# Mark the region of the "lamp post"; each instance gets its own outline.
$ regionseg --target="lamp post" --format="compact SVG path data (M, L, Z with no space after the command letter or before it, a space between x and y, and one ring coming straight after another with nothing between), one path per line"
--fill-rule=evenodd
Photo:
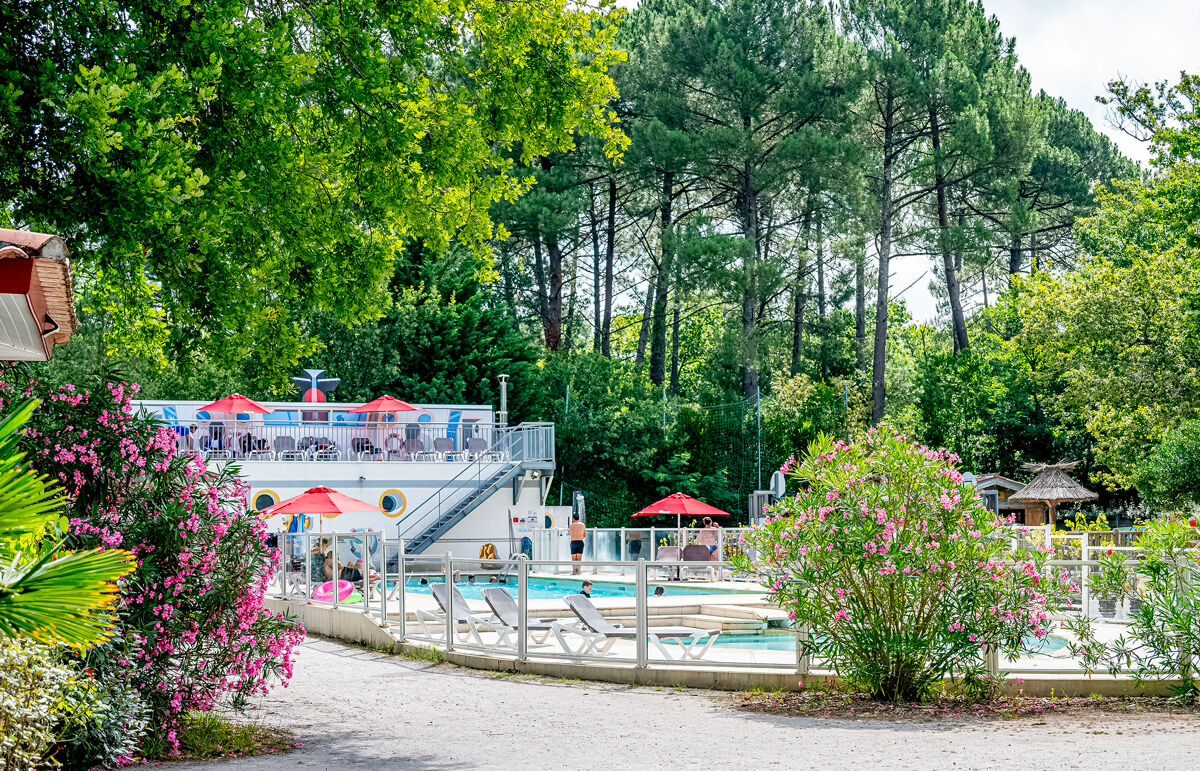
M507 421L508 417L507 408L507 394L509 375L505 374L501 374L497 377L500 384L500 408L497 417L498 428L502 429L507 427Z

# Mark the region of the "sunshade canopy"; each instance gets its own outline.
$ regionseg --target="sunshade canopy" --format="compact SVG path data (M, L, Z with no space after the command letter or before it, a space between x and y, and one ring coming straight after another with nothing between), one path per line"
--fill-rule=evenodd
M682 493L675 493L647 506L633 515L635 517L650 516L673 515L677 516L677 526L679 526L682 516L700 517L707 516L728 516L728 513Z
M199 408L198 411L218 412L232 414L252 413L265 414L271 413L273 410L239 394L235 393L222 399Z
M321 486L309 489L303 493L275 504L263 510L262 515L272 516L277 514L286 515L317 515L331 517L344 513L384 513L380 507L342 494L328 487Z
M384 395L348 411L352 413L392 413L404 411L420 411L421 408L417 407L388 395Z

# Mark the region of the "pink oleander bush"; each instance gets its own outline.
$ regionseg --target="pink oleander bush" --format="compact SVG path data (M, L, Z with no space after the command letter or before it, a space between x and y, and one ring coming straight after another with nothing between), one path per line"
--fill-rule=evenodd
M267 547L265 521L247 509L245 483L233 472L209 473L201 459L177 451L172 430L133 413L130 397L138 387L106 382L90 389L68 385L55 388L0 382L0 409L31 394L44 400L26 429L25 448L31 463L39 470L61 480L70 497L70 545L75 548L98 546L127 549L137 558L137 570L122 583L120 633L112 644L93 650L78 665L99 683L130 684L144 703L150 730L176 747L181 715L191 710L209 711L219 701L239 708L280 680L285 686L292 672L294 650L305 634L299 624L263 607L266 585L280 558L278 551ZM104 751L75 735L67 748L80 764Z
M985 666L989 645L1014 656L1028 643L1046 635L1052 628L1051 614L1065 602L1070 585L1064 573L1050 574L1045 552L1010 548L1011 523L988 511L957 469L957 456L912 443L889 427L882 425L851 445L821 436L798 465L793 458L784 467L799 492L774 504L766 521L750 530L737 561L742 569L758 574L774 600L787 610L798 628L808 628L805 653L832 668L850 685L883 700L923 700L948 676L961 681L974 695L994 694L998 679Z

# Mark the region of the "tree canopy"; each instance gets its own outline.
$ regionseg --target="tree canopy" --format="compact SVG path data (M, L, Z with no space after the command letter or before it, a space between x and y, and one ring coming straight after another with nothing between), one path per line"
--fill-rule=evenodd
M81 277L83 329L47 369L62 378L114 361L158 397L231 390L271 397L296 365L323 367L344 380L337 399L365 399L385 393L423 401L495 401L497 374L511 374L513 417L559 422L559 495L582 489L617 523L631 506L678 487L742 512L747 492L820 433L852 436L881 421L960 455L969 470L1020 475L1022 462L1070 459L1111 499L1164 489L1155 480L1192 446L1178 435L1200 417L1197 264L1197 80L1147 86L1114 81L1106 98L1124 129L1152 144L1153 165L1140 170L1072 104L1032 88L1013 41L981 3L968 0L647 0L626 14L606 4L420 0L400 7L372 0L320 6L207 0L172 7L58 1L17 6L35 37L7 35L0 58L0 106L8 133L0 151L0 183L10 220L62 232L70 238ZM913 320L896 267L920 263L939 307L932 317Z

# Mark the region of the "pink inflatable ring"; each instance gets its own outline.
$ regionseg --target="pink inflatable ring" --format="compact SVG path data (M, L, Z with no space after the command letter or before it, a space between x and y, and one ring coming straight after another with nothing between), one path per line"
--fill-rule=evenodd
M322 602L333 602L333 581L328 581L315 588L312 596L314 600ZM345 601L354 591L352 584L348 581L340 579L337 583L337 602Z

